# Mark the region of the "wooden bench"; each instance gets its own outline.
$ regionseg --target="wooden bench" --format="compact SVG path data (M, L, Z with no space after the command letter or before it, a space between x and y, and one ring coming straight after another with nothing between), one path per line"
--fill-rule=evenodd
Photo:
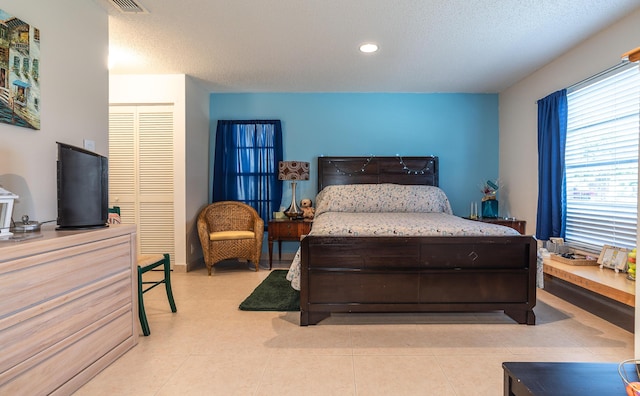
M552 294L556 295L580 307L617 325L630 332L634 332L635 302L635 281L627 279L627 274L621 272L617 273L613 270L608 268L601 268L597 265L587 266L577 266L565 264L551 259L545 259L543 268L544 274L544 289Z

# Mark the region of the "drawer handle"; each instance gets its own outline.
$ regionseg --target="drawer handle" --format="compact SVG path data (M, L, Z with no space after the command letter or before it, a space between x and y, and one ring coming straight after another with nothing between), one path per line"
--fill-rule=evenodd
M479 257L478 255L475 251L471 251L473 252L469 253L468 257L470 257L472 261L474 261Z

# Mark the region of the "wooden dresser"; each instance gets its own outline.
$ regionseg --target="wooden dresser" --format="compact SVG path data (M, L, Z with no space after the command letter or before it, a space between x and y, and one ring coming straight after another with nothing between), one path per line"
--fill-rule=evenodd
M137 316L136 227L129 225L120 225L107 228L85 231L44 231L30 235L36 238L18 242L0 241L0 344L2 348L0 355L0 395L71 394L108 365L137 344L139 331Z

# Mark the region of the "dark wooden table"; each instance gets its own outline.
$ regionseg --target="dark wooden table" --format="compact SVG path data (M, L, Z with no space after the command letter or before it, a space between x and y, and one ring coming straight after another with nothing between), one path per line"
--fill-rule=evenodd
M618 363L572 363L550 362L506 362L502 364L504 372L504 396L511 396L535 395L540 396L561 396L565 395L586 396L622 396L626 395L625 385L618 373ZM632 376L633 367L629 365L628 370Z
M301 235L306 235L310 232L312 223L310 220L273 219L268 222L268 239L269 261L269 270L272 266L273 241L278 241L278 248L279 260L281 260L282 241L300 241Z

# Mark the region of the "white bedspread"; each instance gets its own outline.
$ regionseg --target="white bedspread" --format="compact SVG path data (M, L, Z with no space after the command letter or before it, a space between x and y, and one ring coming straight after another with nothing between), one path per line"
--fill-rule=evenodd
M310 235L349 236L484 236L497 236L520 235L517 231L508 227L465 219L450 214L439 212L399 212L363 213L341 212L322 212L314 221ZM287 277L294 289L300 290L300 250L299 248L290 267Z

